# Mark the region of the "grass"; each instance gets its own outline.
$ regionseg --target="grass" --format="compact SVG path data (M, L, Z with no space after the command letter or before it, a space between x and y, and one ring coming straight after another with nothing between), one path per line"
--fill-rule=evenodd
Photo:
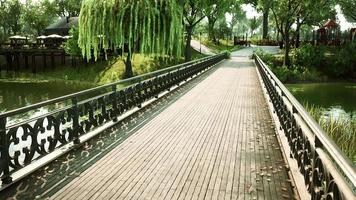
M325 112L325 108L319 107L306 103L304 107L310 114L320 125L323 129L334 141L343 152L356 164L356 120L344 117L332 118L334 117L326 117L322 114Z
M244 47L239 45L235 46L233 45L232 41L220 40L219 44L218 44L206 39L204 39L203 41L202 39L202 44L203 44L213 51L215 53L219 53L223 51L230 51L230 52L238 50L243 48Z
M101 85L105 84L122 79L124 73L125 67L123 59L119 57L120 58L111 58L106 61L102 61L92 64L82 64L75 68L68 66L62 66L50 71L40 72L36 74L32 74L31 72L11 73L8 73L5 77L6 80L19 82L35 82L52 81L61 80L77 82L82 82L94 85ZM133 60L132 62L134 75L138 75L150 72L171 66L179 63L183 61L183 58L175 59L168 57L162 57L146 56L139 54L134 54ZM194 50L192 50L192 58L197 59L201 58L205 56Z

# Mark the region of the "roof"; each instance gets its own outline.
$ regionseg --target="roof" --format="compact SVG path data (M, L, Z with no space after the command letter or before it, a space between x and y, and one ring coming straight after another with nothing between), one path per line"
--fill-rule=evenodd
M53 38L51 39L55 38L58 38L63 39L63 37L59 35L55 34L51 34L53 35L49 35L45 38Z
M26 40L29 38L22 36L17 35L9 37L9 39L22 40Z
M330 28L337 28L339 25L335 22L336 21L331 19L329 20L325 23L323 27Z

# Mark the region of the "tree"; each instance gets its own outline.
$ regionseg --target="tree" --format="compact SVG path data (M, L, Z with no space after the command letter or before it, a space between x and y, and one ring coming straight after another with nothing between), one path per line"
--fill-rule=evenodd
M261 9L263 10L263 39L267 39L268 37L268 27L269 23L268 23L270 8L271 1L269 0L262 0L259 5L261 5Z
M4 11L5 20L4 18L5 23L4 25L5 27L9 27L12 32L14 35L18 34L21 30L22 26L19 19L21 18L21 14L23 9L23 5L21 4L19 0L10 0L6 2L5 3L5 8L4 6L5 12Z
M222 0L218 2L220 3L216 3L216 0L206 0L206 3L205 8L203 11L203 15L207 17L208 21L208 35L209 39L215 42L216 42L216 37L214 33L214 27L217 20L221 18L225 18L225 13L229 11L230 4L232 3L231 0Z
M78 45L79 35L79 29L76 27L72 27L69 33L69 35L72 37L66 41L64 47L67 54L74 56L79 56L81 54L81 50Z
M133 53L137 51L143 54L159 54L180 56L181 52L183 31L182 22L183 18L182 13L182 8L177 0L146 0L138 1L116 0L83 0L82 6L79 18L79 35L78 44L84 57L89 61L93 55L96 60L101 49L105 51L108 49L121 49L123 53L126 48L125 75L126 78L133 75L131 62Z
M6 19L6 14L5 10L6 12L5 0L1 0L0 3L0 29L1 27L0 32L0 42L3 42L7 34Z
M203 12L207 5L205 0L185 0L183 6L183 14L184 18L183 22L186 30L185 47L184 55L185 59L185 61L190 61L192 53L191 52L191 42L192 36L194 29L198 23L200 23L205 17L204 12Z
M74 16L79 16L80 11L81 7L82 0L54 0L53 3L54 5L55 3L55 11L57 15L61 17Z
M241 9L241 5L240 1L235 1L235 3L230 7L230 11L229 11L232 17L231 20L230 24L231 32L232 36L233 34L233 32L234 28L238 22L238 21L242 21L241 22L246 19L246 12Z
M282 37L285 47L284 65L289 66L290 66L290 60L289 56L290 46L290 34L291 28L300 12L302 2L299 0L273 0L272 3L272 7L271 9L275 19L276 25L276 26Z
M334 1L332 0L303 0L300 6L300 8L297 14L296 21L296 29L295 34L293 40L297 41L296 42L294 46L299 47L300 43L300 31L302 26L305 25L314 26L312 25L320 26L320 23L328 19L333 18L333 14L335 16L336 12L334 8L335 6Z
M251 20L250 18L250 25L249 23L251 32L251 38L253 35L255 30L259 27L261 22L260 21L258 18L257 19L255 15Z
M215 31L213 32L216 32L218 37L217 38L217 43L219 43L219 40L222 39L228 39L228 35L229 37L231 34L231 29L229 28L227 23L226 20L225 16L224 16L220 18L219 18L216 24L216 27L214 27Z
M259 11L263 13L262 24L263 22L263 39L267 39L268 37L269 14L270 10L271 4L273 0L245 0L245 3L251 4L252 5Z
M49 2L49 0L45 0L42 2L32 2L31 0L26 2L26 7L25 7L23 15L23 19L26 25L38 35L40 35L47 26L53 21L55 14L56 13L50 12L53 10L52 6L54 5Z
M351 21L356 22L356 14L355 10L356 6L356 1L354 0L339 0L338 3L341 7L341 9L343 13L349 21Z

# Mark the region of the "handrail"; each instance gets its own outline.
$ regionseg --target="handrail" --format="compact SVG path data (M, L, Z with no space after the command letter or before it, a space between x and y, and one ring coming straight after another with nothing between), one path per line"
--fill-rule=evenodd
M330 156L334 163L344 176L354 187L350 190L355 190L356 182L356 171L355 167L348 157L343 153L340 149L325 132L315 120L310 115L298 101L289 91L283 84L274 74L269 68L261 59L258 55L254 54L255 61L259 69L260 73L262 73L266 87L270 87L268 89L270 94L273 98L277 107L282 109L283 105L277 103L278 100L283 102L285 98L291 104L292 108L291 115L298 114L305 123L310 130L314 134L315 140L315 144L316 148L322 148ZM278 94L278 97L273 96L278 92L274 91L277 87L279 89L281 94ZM287 127L285 131L290 131L294 127L290 127L285 126ZM284 112L283 115L288 115L288 113ZM282 118L287 116L278 116ZM293 120L293 117L290 118ZM272 80L274 83L273 85Z
M104 128L111 124L116 124L118 118L128 111L143 104L153 98L157 98L159 94L204 71L226 58L226 54L220 54L181 64L164 69L108 84L39 103L0 114L0 174L3 185L13 184L12 174L24 168L37 159L45 156L53 152L57 149L68 144L81 144L80 137ZM69 102L69 104L61 108L56 108L40 116L32 117L29 119L22 119L18 122L9 125L8 119L17 115L55 104L61 102ZM26 141L31 144L25 146L21 146L21 141ZM117 88L121 84L126 84L125 88ZM84 96L90 93L94 93L90 97ZM11 146L18 146L12 150Z
M192 64L201 62L221 56L222 55L213 55L215 56L206 57L188 62L180 64L170 67L141 75L126 79L121 80L111 83L84 90L82 91L70 94L60 97L41 102L35 104L20 108L5 112L0 114L0 118L26 112L30 110L36 109L47 105L56 103L61 102L66 100L70 100L74 97L82 96L91 93L105 89L108 89L113 86L121 84L129 83L133 81L140 80L142 80L142 78L155 76L161 74L165 72L174 70L184 66L190 65Z

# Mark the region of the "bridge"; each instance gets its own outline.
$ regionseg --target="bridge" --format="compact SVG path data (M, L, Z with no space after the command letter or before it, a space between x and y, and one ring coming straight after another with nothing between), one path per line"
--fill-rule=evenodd
M0 199L356 199L356 180L355 167L275 76L258 56L251 58L253 47L233 53L231 60L224 54L210 56L205 58L66 96L0 114L1 175L2 181Z

